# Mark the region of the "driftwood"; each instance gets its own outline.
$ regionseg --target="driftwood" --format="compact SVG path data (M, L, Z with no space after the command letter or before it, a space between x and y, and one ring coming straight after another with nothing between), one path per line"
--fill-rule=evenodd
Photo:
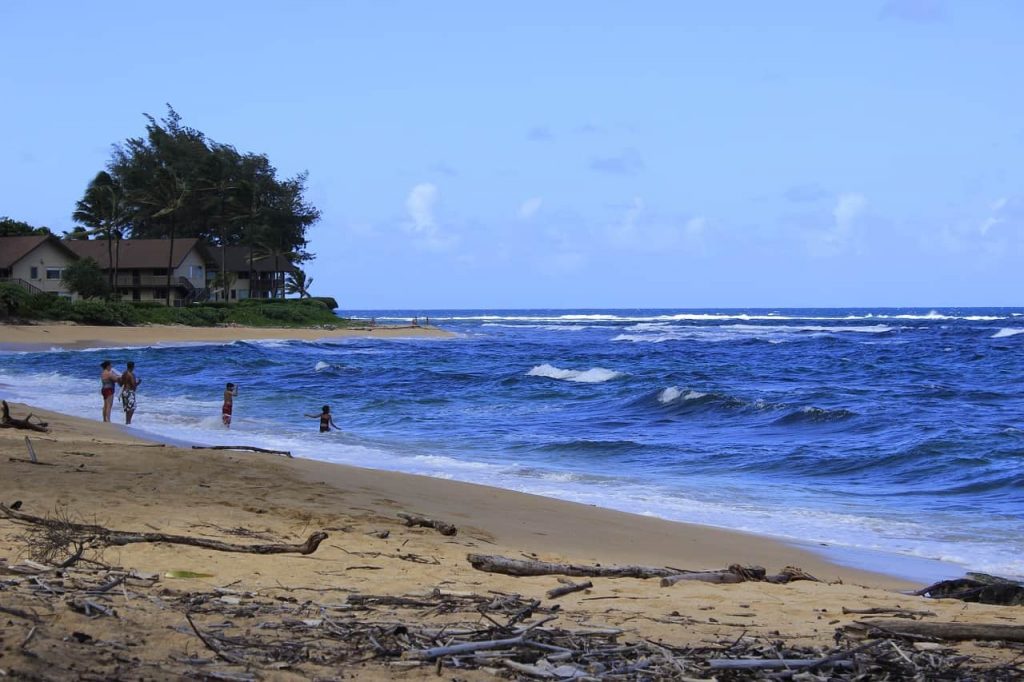
M193 445L191 449L202 450L233 450L250 451L269 454L278 454L293 458L290 451L268 449L252 446L241 445L221 446L203 446Z
M717 659L708 661L708 665L711 670L771 670L800 669L821 665L820 659L765 659ZM837 660L829 663L832 667L843 668L851 668L854 664L850 661Z
M935 598L948 598L971 602L1005 605L1024 605L1024 583L1017 582L981 573L968 573L966 578L941 581L917 591L914 595Z
M10 428L23 429L41 432L49 432L48 423L37 420L37 424L30 421L34 415L30 412L28 416L22 419L18 419L11 416L9 407L5 399L2 403L2 417L0 417L0 428Z
M406 526L426 527L433 528L443 535L448 536L453 536L457 534L457 527L452 524L446 522L415 515L400 513L397 515L404 520Z
M858 621L843 627L848 633L866 637L893 636L956 641L973 640L1016 642L1020 643L1024 642L1024 626L1004 624L984 623L928 622L920 621L893 620Z
M315 532L302 544L272 544L240 545L202 538L153 532L142 533L109 529L99 525L74 523L63 519L50 519L22 513L0 503L0 515L16 521L63 531L65 534L77 536L78 542L95 546L121 546L136 543L156 543L160 542L193 546L220 551L261 554L296 553L306 555L313 553L329 534L322 532Z
M467 554L467 559L475 569L487 572L518 576L563 575L578 577L607 577L611 578L628 577L645 579L666 577L678 574L678 570L666 568L635 566L594 566L578 564L562 564L531 560L514 559L493 555Z
M546 593L547 599L555 599L568 594L592 588L593 584L590 580L582 583L575 583L569 582L561 587L551 589Z

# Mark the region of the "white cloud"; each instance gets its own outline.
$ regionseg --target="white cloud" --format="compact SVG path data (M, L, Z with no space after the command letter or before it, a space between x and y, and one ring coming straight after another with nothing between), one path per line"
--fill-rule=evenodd
M856 246L858 221L864 212L868 204L866 197L859 193L843 193L838 196L832 212L833 222L826 229L813 232L810 239L809 247L812 255L825 256L834 256L845 251L852 246Z
M635 197L619 221L609 226L607 234L610 243L615 247L634 250L640 252L659 252L683 248L689 253L705 254L705 237L708 226L707 219L703 216L694 216L686 219L676 216L660 216L649 210L644 200L640 197Z
M1005 221L1003 214L1003 209L1007 206L1009 199L1005 196L994 201L990 206L991 214L983 221L979 227L979 231L982 236L986 236L993 227Z
M415 232L430 234L436 231L436 223L434 215L434 207L437 201L438 193L437 187L430 183L421 183L412 188L406 200L406 208L411 220L410 227Z
M523 202L520 206L518 212L519 217L524 220L530 220L535 216L542 206L544 200L540 197L532 197Z
M433 183L420 183L413 187L406 199L406 209L409 219L405 224L406 229L417 238L418 245L429 250L438 251L448 250L455 246L458 240L455 235L447 234L440 229L435 213L439 197L439 190Z

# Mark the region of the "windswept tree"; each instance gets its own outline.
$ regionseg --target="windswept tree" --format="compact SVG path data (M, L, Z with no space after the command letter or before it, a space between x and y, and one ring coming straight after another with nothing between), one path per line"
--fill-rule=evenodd
M120 243L127 220L124 192L119 182L106 171L100 171L90 183L82 199L77 202L72 217L75 221L91 229L87 231L84 236L95 235L105 238L107 242L108 258L108 276L110 292L116 292ZM115 241L118 249L115 257Z
M312 298L309 290L314 280L306 275L304 271L300 269L296 269L288 275L285 282L286 293L296 295L300 298Z

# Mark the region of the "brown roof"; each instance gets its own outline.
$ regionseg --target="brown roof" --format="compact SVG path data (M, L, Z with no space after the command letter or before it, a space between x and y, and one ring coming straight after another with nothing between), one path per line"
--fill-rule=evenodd
M119 269L162 269L168 267L168 256L171 243L169 239L131 239L120 241L119 252L115 257ZM105 239L71 240L64 243L82 258L92 258L98 263L101 269L109 269L108 245ZM177 268L191 250L198 249L202 258L207 258L205 247L201 241L195 238L181 238L175 240L171 268Z
M242 245L227 246L226 261L226 269L230 272L247 272L249 268L249 247ZM253 258L252 270L258 272L294 272L299 269L285 257L278 258L278 267L275 267L275 260L273 256L259 256ZM221 264L222 250L226 247L212 246L206 246L209 257L207 267L219 272Z
M67 248L66 244L52 235L33 235L27 236L0 237L0 268L8 269L45 242L50 241L58 248L63 250L70 257L75 258L76 254Z

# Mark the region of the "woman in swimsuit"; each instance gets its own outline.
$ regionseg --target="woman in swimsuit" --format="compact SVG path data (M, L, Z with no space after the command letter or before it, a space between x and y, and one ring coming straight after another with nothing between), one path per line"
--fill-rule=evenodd
M110 422L110 418L115 391L115 387L121 376L113 369L109 360L106 360L101 363L101 395L103 398L103 407L102 414L104 422Z
M331 414L330 413L330 405L324 405L320 414L306 414L305 416L309 418L319 418L320 422L320 427L319 429L321 433L328 432L333 428L337 430L340 430L334 422Z

